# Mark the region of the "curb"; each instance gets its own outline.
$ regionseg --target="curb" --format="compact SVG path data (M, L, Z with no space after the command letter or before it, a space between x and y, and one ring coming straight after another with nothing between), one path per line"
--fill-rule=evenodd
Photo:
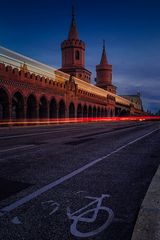
M160 165L156 173L153 178L151 183L146 194L141 206L138 216L134 229L133 234L131 240L160 240Z

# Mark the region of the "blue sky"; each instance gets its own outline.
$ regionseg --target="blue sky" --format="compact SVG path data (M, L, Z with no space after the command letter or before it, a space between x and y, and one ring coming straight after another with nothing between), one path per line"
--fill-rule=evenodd
M86 67L92 71L92 82L94 82L95 72L95 66L99 64L102 50L102 40L106 39L106 49L109 63L113 65L113 84L118 87L118 94L133 94L137 92L141 93L145 108L156 112L160 107L160 13L160 1L156 0L136 0L132 1L118 0L106 1L101 0L97 1L81 0L57 0L59 1L51 0L30 0L26 1L16 0L12 1L6 0L1 3L0 26L0 45L8 48L40 61L58 68L61 66L61 56L60 43L67 38L71 19L71 6L74 1L76 10L76 22L80 40L84 40L86 44Z

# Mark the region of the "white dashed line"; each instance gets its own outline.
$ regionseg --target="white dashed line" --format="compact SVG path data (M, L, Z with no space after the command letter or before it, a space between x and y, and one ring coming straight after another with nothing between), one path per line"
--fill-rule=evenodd
M2 150L0 150L0 154L1 153L7 152L19 149L29 148L34 146L36 145L31 144L29 145L18 146L16 147Z
M2 136L1 135L0 140L7 139L17 138L31 136L35 136L49 134L56 133L64 131L67 131L67 130L68 129L63 129L59 130L49 131L44 132L32 133L22 134L18 135L6 136ZM74 128L68 130L69 131L72 130L77 130Z

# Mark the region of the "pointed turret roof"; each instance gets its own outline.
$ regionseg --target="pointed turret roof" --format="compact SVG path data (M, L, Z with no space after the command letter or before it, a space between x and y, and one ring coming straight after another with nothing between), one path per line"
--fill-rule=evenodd
M103 39L103 48L102 55L100 63L100 65L104 65L108 64L108 62L105 48L105 42Z
M69 40L73 40L71 39L77 40L78 38L78 33L76 27L75 19L74 6L72 6L72 19L70 27L70 29L68 37Z

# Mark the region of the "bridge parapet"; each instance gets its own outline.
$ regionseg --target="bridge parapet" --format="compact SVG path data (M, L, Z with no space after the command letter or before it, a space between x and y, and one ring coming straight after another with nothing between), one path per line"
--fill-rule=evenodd
M0 63L10 66L15 69L24 70L24 72L28 72L27 71L33 74L43 76L47 78L47 77L53 80L55 80L55 71L56 69L54 68L39 62L29 58L22 55L9 50L2 47L0 47Z
M1 74L7 70L7 74L14 74L14 78L22 81L26 79L27 81L28 79L33 83L37 81L38 84L45 86L45 84L50 85L52 88L54 85L64 87L66 80L69 81L70 75L60 71L54 68L29 58L22 55L9 50L2 47L0 47L0 68ZM133 108L140 110L138 104L134 103L129 100L108 91L98 87L90 83L88 83L73 76L74 81L77 86L77 89L86 95L90 95L90 97L94 97L98 98L107 103L114 103L130 108L131 104L135 107Z

